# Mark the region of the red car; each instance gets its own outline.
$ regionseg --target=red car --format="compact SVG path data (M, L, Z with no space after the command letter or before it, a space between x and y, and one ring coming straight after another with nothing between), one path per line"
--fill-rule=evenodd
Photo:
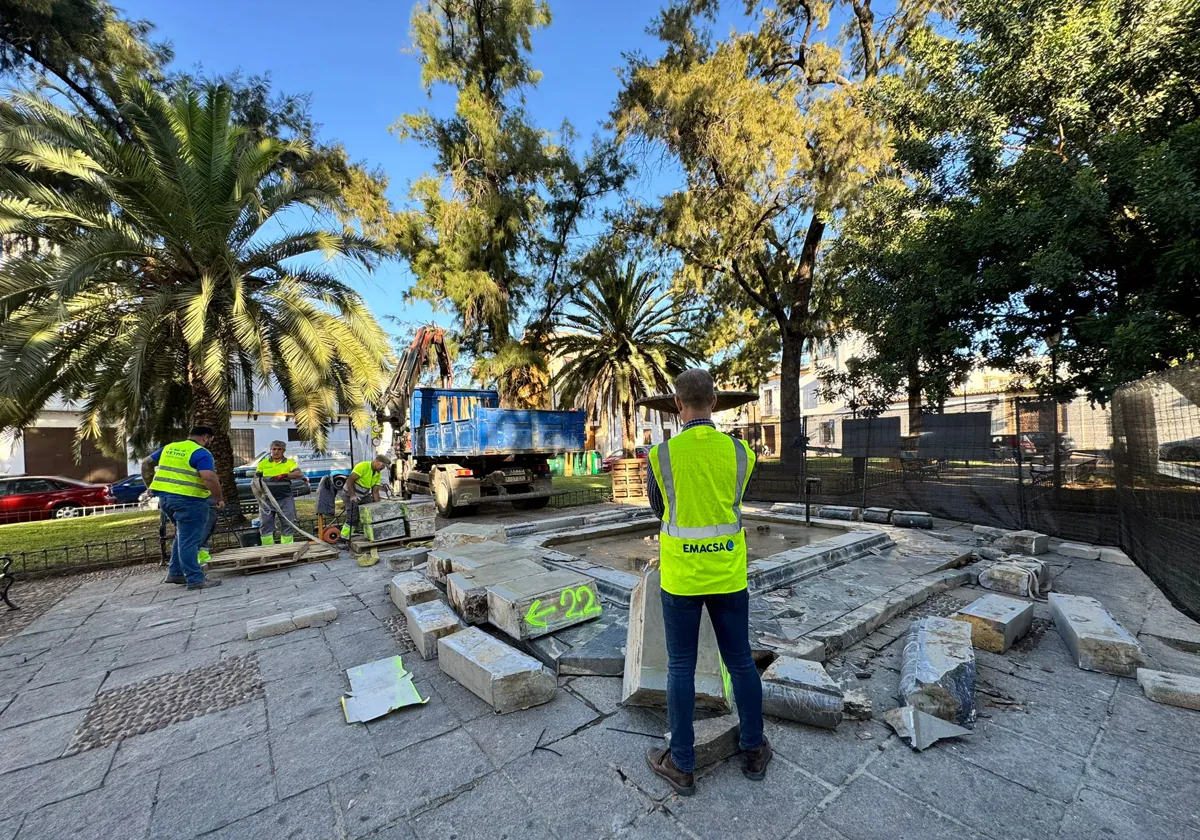
M616 462L624 458L624 450L615 450L603 459L601 463L601 468L603 472L611 472ZM635 448L635 458L644 459L648 458L650 447L644 446L639 446Z
M79 515L82 508L115 504L115 498L108 494L107 485L96 485L56 476L13 476L0 478L0 523L11 523L52 518L56 519L71 518Z

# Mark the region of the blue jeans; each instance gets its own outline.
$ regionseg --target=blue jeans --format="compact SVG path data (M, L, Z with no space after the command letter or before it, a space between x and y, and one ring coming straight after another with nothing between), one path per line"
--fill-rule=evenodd
M160 498L160 508L175 526L176 532L172 546L171 559L168 575L173 577L184 576L189 584L202 582L206 577L198 561L198 548L209 536L210 518L210 505L208 499L162 494Z
M690 596L674 595L664 590L661 594L668 658L667 701L673 764L686 773L694 770L694 738L695 674L702 607L707 609L714 629L721 658L730 676L740 724L739 746L744 750L756 749L763 744L762 692L760 678L752 657L749 639L749 590L726 594Z

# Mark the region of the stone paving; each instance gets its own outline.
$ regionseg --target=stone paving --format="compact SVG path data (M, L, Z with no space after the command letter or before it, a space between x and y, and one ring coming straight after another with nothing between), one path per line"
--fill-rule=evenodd
M227 576L221 588L190 593L147 571L84 581L0 646L0 840L52 838L372 838L380 840L419 838L802 838L846 840L909 838L1200 838L1200 713L1151 703L1133 680L1079 670L1039 601L1032 631L1003 656L977 650L979 719L971 736L914 753L881 722L883 712L896 707L903 635L915 615L947 615L984 592L968 585L934 595L825 663L834 679L871 695L875 717L829 731L769 718L767 730L777 754L764 783L745 780L736 757L700 771L697 796L679 799L645 766L644 753L667 729L661 711L620 707L620 678L565 676L552 703L502 717L411 650L385 585L393 573L383 564L365 569L346 557L250 577ZM1152 668L1200 675L1200 628L1176 612L1134 566L1051 554L1042 555L1054 572L1054 591L1097 597L1143 644ZM364 724L346 724L338 700L348 686L344 669L400 652L427 703ZM879 558L888 580L861 585L892 587L908 563L922 575L930 558L962 553L975 544L969 527L939 521L933 535L889 529L898 546ZM337 621L249 643L244 629L249 619L328 602L338 609ZM802 612L818 605L795 583L796 604L773 605ZM813 615L784 618L805 625Z

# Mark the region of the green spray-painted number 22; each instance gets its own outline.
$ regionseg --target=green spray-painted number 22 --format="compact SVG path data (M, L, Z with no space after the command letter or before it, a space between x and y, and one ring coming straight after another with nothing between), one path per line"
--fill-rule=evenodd
M571 603L564 617L571 618L602 613L602 607L595 602L595 594L589 586L584 585L573 589L564 589L560 596L560 606L565 606L569 596Z

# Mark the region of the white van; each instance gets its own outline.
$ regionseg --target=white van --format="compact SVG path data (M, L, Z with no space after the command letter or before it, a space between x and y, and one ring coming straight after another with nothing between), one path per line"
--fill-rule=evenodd
M339 491L355 464L350 453L349 442L330 442L325 453L318 453L307 443L290 443L286 451L287 456L294 460L314 487L326 475L334 475L334 485ZM269 457L269 449L256 454L254 461L235 468L235 476L252 477L256 470L258 462ZM360 460L365 457L365 453L361 453Z

